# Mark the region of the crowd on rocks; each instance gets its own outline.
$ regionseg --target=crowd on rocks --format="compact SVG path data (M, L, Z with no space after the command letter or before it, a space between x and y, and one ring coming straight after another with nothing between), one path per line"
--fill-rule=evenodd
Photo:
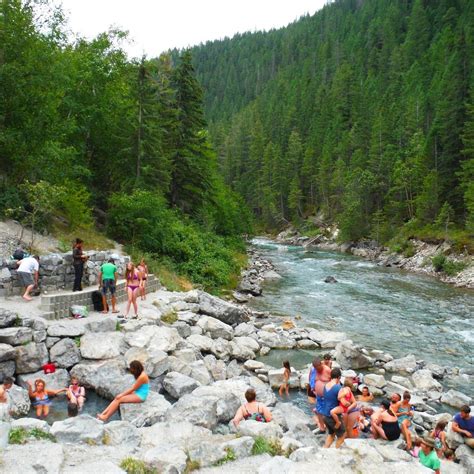
M416 473L436 472L436 455L442 473L468 473L474 471L474 454L471 445L473 417L469 413L472 397L454 390L444 391L442 380L473 379L469 373L424 362L411 355L396 359L382 351L365 349L351 342L344 333L287 324L279 319L195 290L182 293L159 290L140 303L140 318L126 320L122 325L115 314L99 314L76 320L49 321L0 309L0 376L4 383L0 390L0 445L3 449L2 472L80 473L85 472L126 472L127 461L139 462L159 472L185 472L199 468L201 472L313 472ZM311 353L326 352L325 357L298 371L287 361L278 369L255 359L277 349L302 349ZM88 414L88 393L92 391L111 402L103 412ZM69 418L49 424L49 410L44 407L67 402ZM293 390L306 390L311 410L306 411L287 401ZM449 413L437 413L441 402L459 411L454 417ZM25 436L24 444L9 443L19 431Z

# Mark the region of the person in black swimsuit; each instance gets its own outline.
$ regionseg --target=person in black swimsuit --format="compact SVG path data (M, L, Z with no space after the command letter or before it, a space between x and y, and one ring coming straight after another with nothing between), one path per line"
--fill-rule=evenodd
M401 431L398 423L398 419L390 409L390 402L387 400L383 400L379 411L373 415L371 429L375 439L380 437L386 440L391 441L397 440L400 437Z

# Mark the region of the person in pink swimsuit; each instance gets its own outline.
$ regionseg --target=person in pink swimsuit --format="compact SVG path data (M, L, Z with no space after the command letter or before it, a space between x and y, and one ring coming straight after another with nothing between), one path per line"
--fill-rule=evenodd
M125 273L127 293L128 299L126 308L125 317L128 317L131 305L133 305L135 317L138 317L138 312L137 297L139 293L139 289L142 283L142 277L141 273L137 270L132 262L128 262Z
M71 404L77 405L79 411L81 411L83 407L85 400L85 388L79 385L78 379L72 376L71 380L71 384L68 389L66 393L68 399Z

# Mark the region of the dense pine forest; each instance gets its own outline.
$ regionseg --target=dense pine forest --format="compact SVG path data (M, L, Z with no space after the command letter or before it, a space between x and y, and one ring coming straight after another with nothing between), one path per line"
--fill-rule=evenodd
M153 60L130 61L120 46L125 35L117 30L102 34L92 41L70 39L64 14L47 1L3 0L0 9L0 213L5 217L12 217L35 229L62 233L68 237L83 236L91 246L90 232L101 226L112 237L128 245L128 249L138 256L145 255L172 270L212 290L230 284L238 273L244 247L240 235L249 230L249 216L239 198L224 183L218 172L216 157L209 140L202 108L202 90L195 77L190 54L184 51L175 61L168 54Z
M264 33L249 33L195 47L192 52L197 77L205 91L205 107L213 142L218 151L220 167L227 183L241 195L266 229L277 229L289 222L297 223L315 213L340 226L340 239L372 238L385 243L397 235L442 238L448 234L465 243L471 242L474 231L474 1L464 0L337 0L310 17L304 17L285 28Z

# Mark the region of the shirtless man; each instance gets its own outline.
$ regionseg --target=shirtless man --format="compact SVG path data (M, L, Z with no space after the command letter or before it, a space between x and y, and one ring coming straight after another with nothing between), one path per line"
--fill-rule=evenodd
M319 359L314 359L310 374L310 388L316 396L316 405L315 409L318 425L320 432L326 432L326 427L323 417L320 412L323 406L323 393L324 385L331 380L331 369Z
M12 378L10 377L6 377L2 385L0 385L0 403L8 403L8 399L7 394L8 392L11 388L14 382Z

